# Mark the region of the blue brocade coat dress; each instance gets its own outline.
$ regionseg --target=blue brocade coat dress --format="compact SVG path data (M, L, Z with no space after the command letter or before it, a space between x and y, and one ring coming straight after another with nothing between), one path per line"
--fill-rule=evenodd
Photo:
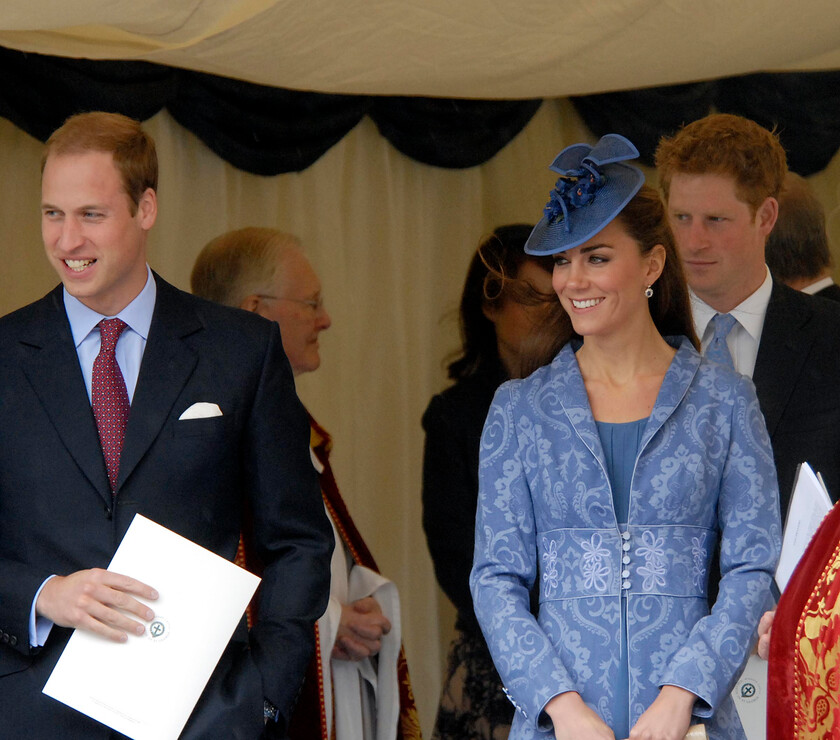
M700 356L685 337L668 339L677 349L644 430L632 478L627 526L617 524L601 443L572 345L566 345L552 363L525 379L507 382L497 391L482 434L475 556L470 580L476 614L508 694L517 709L510 739L554 738L551 722L542 709L553 696L572 689L612 727L618 706L628 705L630 728L655 699L662 684L678 685L698 695L693 720L705 722L710 738L744 738L730 692L752 647L781 547L776 475L768 435L751 380ZM719 596L710 615L706 595L709 564L720 536L722 577ZM540 586L540 608L536 618L529 609L529 590L537 578ZM629 685L615 685L620 660L628 660ZM621 655L621 632L625 629L628 651ZM615 699L623 691L630 702Z

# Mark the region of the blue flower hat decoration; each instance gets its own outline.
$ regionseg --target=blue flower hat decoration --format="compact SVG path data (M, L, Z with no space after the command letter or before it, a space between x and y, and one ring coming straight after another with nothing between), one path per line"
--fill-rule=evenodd
M542 218L533 230L525 245L525 253L541 256L556 254L580 245L596 234L615 218L644 184L644 174L639 168L622 163L639 157L639 152L629 140L618 134L606 134L594 147L582 143L569 146L559 153L549 168L560 175L551 194Z

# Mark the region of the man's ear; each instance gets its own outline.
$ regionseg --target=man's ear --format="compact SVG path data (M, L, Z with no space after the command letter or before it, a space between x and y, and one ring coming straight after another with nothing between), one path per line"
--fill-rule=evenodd
M765 237L769 236L777 220L779 209L778 202L774 197L769 197L757 208L755 216L755 220Z
M140 198L137 208L137 214L141 228L147 231L151 229L156 220L157 210L156 192L151 188L147 188Z
M257 312L260 300L258 296L254 294L251 294L242 299L238 307L250 312Z

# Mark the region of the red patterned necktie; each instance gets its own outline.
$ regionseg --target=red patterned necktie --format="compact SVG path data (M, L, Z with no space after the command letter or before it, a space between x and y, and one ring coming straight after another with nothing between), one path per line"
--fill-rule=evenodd
M117 340L127 325L120 319L104 319L99 324L101 343L100 351L93 364L92 381L92 405L112 493L116 491L120 457L130 406L124 379L116 360L115 351Z

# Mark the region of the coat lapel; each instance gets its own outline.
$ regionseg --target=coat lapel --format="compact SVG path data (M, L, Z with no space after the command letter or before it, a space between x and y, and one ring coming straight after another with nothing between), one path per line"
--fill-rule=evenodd
M180 292L156 275L157 299L130 413L120 463L117 493L158 436L171 413L174 404L194 370L198 359L196 353L183 341L185 337L203 329L203 325L190 303L181 299Z
M592 413L585 387L571 344L567 344L555 360L554 369L565 385L562 403L565 412L578 434L606 469L606 463L597 428ZM672 413L685 395L700 363L700 356L684 337L669 339L669 343L679 348L666 373L652 412L645 427L641 443L642 449Z
M802 370L809 352L812 339L803 329L812 315L807 303L811 298L800 300L798 295L790 289L774 282L761 335L753 376L757 394L770 436L772 437Z
M667 370L641 439L640 450L644 448L650 440L672 414L685 395L700 365L701 358L686 337L666 337L668 343L677 348L677 352Z
M569 421L580 438L597 460L607 484L601 503L605 512L615 512L613 500L609 492L612 486L598 428L594 419L585 386L570 342L560 352L552 365L552 391L559 385L559 392L555 392ZM642 455L646 445L672 414L687 392L701 361L700 356L685 337L666 338L672 346L677 346L677 352L666 372L652 411L645 425L637 458ZM605 519L603 526L610 526ZM631 506L633 496L631 491Z
M22 353L21 367L63 443L83 473L107 504L111 504L111 494L99 438L67 317L63 306L62 287L58 287L37 304L38 311L29 331L20 338Z
M606 461L598 431L595 422L584 383L571 342L565 345L552 364L552 374L562 385L562 391L559 395L563 410L578 435L599 462L606 476Z

